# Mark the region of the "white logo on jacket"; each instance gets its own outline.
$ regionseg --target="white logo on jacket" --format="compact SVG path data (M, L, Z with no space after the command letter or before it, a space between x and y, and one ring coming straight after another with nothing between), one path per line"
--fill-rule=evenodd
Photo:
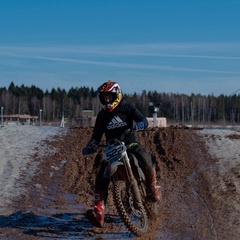
M113 129L122 127L127 125L127 123L122 121L122 119L118 116L114 116L110 122L109 123L107 127L107 129Z

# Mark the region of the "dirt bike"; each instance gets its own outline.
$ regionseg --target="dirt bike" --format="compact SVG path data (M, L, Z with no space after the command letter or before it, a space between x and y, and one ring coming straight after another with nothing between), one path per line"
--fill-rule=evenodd
M149 217L152 217L156 215L157 207L157 203L147 201L146 180L143 172L139 165L136 157L132 154L127 151L128 145L127 147L122 140L129 135L133 130L128 129L120 139L121 140L113 139L109 140L106 145L102 145L99 147L104 147L104 160L108 162L107 166L104 173L104 177L109 178L113 184L113 195L115 206L121 218L128 230L138 236L141 236L148 231Z

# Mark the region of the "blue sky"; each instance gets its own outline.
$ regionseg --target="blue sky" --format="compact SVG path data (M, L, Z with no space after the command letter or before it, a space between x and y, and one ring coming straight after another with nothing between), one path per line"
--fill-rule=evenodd
M240 0L234 0L116 0L43 0L39 1L31 0L0 0L0 87L8 87L12 80L18 86L23 85L28 86L34 85L44 90L61 87L67 90L73 87L87 86L96 89L102 83L110 79L119 82L124 93L140 93L144 90L171 93L229 95L240 88L240 29L239 24Z

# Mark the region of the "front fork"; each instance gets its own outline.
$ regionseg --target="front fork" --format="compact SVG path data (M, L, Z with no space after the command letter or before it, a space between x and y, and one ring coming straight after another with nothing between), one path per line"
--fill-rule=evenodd
M130 162L130 160L126 152L125 153L123 157L124 164L125 166L126 172L128 179L129 184L130 182L130 187L133 193L134 199L134 203L137 207L141 207L142 205L142 201L141 196L138 185L137 181L133 174Z

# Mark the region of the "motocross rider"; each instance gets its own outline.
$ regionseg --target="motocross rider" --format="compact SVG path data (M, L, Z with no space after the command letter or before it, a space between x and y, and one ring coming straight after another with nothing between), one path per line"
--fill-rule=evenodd
M148 126L148 122L145 116L132 105L128 103L123 99L122 92L118 83L110 80L101 85L98 90L98 95L102 109L98 114L96 120L92 136L88 144L82 150L82 154L90 154L95 151L91 146L99 144L104 133L107 140L115 138L119 139L125 131L127 129L133 129L133 125L135 121L135 130L140 131L146 129ZM128 151L129 151L135 155L139 161L139 164L143 171L146 177L148 196L151 201L160 201L160 190L156 185L156 171L150 155L146 151L146 150L137 143L135 134L131 133L129 137L125 141L126 145L133 143ZM103 227L104 221L104 210L106 203L108 192L108 188L110 180L108 178L104 178L103 174L107 164L107 161L102 161L99 171L96 177L94 197L94 208L87 211L86 216L91 223L96 227Z

